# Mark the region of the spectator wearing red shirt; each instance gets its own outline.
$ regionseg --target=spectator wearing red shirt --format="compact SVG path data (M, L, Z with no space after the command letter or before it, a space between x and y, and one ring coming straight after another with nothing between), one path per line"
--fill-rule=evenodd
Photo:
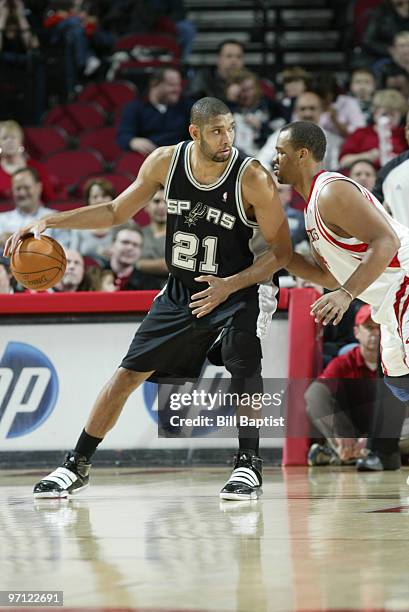
M366 440L357 435L357 431L361 433L369 429L376 393L377 366L380 335L380 326L371 319L370 306L365 304L357 312L355 318L354 334L358 342L357 346L348 352L333 359L327 366L316 381L311 384L305 395L307 411L311 421L326 439L327 445L312 444L309 454L309 465L339 464L343 462L353 462L360 456ZM353 383L345 383L346 379L356 381Z
M400 92L390 89L377 91L374 97L372 107L373 124L369 126L355 130L345 141L340 152L340 165L346 168L350 167L355 161L364 159L372 162L377 169L394 157L407 149L404 129L402 122L407 110L407 102ZM390 130L390 137L389 141L390 155L388 160L382 160L380 137L380 122L387 120Z
M47 203L55 199L55 195L51 180L44 166L39 162L28 157L24 148L24 134L23 130L19 124L11 119L0 123L0 199L12 199L12 176L16 170L28 167L35 169L39 177L42 187L40 198L43 203Z

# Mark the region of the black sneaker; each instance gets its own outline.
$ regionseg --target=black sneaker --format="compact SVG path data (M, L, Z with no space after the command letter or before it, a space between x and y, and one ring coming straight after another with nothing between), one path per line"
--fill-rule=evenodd
M322 444L315 443L309 448L307 459L309 467L326 466L333 465L331 466L341 465L341 461L338 456L336 452L327 444Z
M63 463L63 464L35 485L33 493L35 498L65 498L82 490L89 485L89 475L91 464L86 457L75 452L68 452Z
M252 450L239 450L234 457L234 466L232 474L220 493L220 498L226 500L248 500L257 499L262 493L262 459L256 455Z
M363 472L369 472L392 471L399 470L401 467L401 461L400 452L396 451L387 455L382 455L378 454L373 451L369 451L366 457L358 459L356 463L357 470Z

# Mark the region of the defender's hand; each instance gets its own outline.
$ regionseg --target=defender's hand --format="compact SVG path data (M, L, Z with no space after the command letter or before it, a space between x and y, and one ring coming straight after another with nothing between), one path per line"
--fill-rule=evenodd
M310 314L314 316L316 322L322 322L325 326L332 321L333 325L337 325L341 321L343 316L348 309L352 300L344 290L337 290L327 294L326 294L320 298L312 305Z
M208 314L228 298L231 292L229 288L227 279L209 275L204 275L194 279L198 282L208 283L209 286L204 290L191 296L192 302L188 305L192 310L192 314L199 318Z
M4 252L4 256L9 257L13 254L19 241L20 241L22 237L29 234L33 234L35 238L39 239L41 235L47 228L45 220L40 220L17 231L8 238L5 245Z

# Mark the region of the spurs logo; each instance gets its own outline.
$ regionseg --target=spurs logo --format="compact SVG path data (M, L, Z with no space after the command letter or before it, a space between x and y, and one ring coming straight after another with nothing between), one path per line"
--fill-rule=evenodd
M196 225L197 221L205 216L207 212L207 205L200 202L198 202L195 206L185 217L185 223L190 227Z

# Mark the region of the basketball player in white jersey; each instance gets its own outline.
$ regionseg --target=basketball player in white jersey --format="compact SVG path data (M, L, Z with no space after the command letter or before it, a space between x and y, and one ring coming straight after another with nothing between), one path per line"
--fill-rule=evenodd
M293 274L333 290L320 298L312 305L311 312L317 321L325 324L338 324L354 298L359 298L372 306L372 319L381 325L381 356L386 384L397 398L403 401L409 400L409 229L394 220L370 192L359 184L339 173L322 170L320 163L324 157L326 145L325 135L319 126L309 122L294 122L283 127L277 143L277 152L273 168L278 182L292 185L305 200L305 222L315 262L295 253L287 268Z

